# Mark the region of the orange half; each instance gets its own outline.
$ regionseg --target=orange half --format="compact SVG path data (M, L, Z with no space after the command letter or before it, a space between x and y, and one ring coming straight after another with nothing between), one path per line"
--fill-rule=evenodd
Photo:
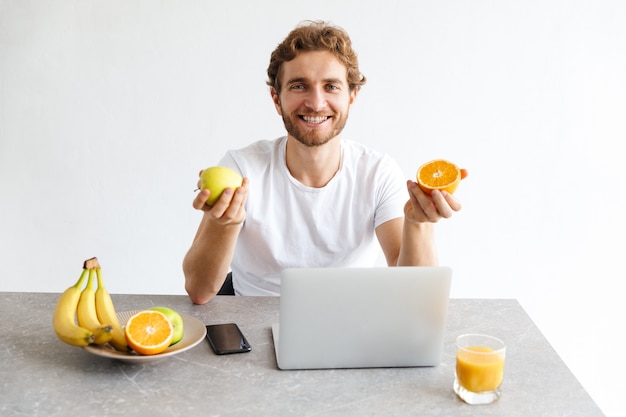
M433 190L445 191L451 194L455 192L462 178L461 171L457 165L451 162L441 159L437 159L424 164L418 169L416 177L418 183L421 189L426 193L430 195Z
M137 313L129 318L124 329L127 342L130 347L136 352L143 355L153 355L158 354L164 351L169 347L174 334L174 329L172 324L165 314L158 311L146 310Z

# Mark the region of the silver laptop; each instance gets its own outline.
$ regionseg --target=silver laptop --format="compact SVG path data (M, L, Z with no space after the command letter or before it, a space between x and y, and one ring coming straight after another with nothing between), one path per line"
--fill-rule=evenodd
M441 362L452 271L447 267L377 267L373 268L322 268L286 269L282 272L279 323L271 325L278 367L282 369L310 369L435 366Z

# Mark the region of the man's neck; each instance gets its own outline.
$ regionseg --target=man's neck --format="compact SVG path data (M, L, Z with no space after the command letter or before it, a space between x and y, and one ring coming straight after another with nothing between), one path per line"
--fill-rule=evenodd
M339 169L341 161L341 140L339 136L335 137L324 145L312 147L301 144L295 138L288 136L286 148L286 164L289 171L293 177L306 186L317 188L324 187L332 179Z

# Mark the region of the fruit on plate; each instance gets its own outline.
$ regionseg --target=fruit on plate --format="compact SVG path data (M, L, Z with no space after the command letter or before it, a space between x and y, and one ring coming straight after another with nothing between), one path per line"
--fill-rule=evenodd
M174 333L174 328L171 322L164 313L154 310L142 310L129 318L124 328L125 335L128 345L137 353L143 355L153 355L161 353L170 346Z
M176 311L170 308L158 306L150 309L150 310L159 311L166 315L172 324L174 328L174 333L170 345L173 345L177 343L183 338L184 332L184 328L182 316Z
M243 178L239 173L227 167L219 166L213 166L202 171L200 181L200 189L210 189L210 195L206 203L211 206L215 204L225 189L230 188L236 189L242 185Z
M113 327L112 334L109 344L119 351L128 351L128 346L123 328L117 316L115 308L108 290L104 286L101 269L99 264L94 267L97 276L98 286L95 294L97 315L100 322L109 324ZM97 262L96 258L92 258Z
M79 302L76 311L78 325L93 332L94 336L94 344L103 344L109 342L113 335L113 326L109 324L105 324L101 323L97 316L95 296L95 291L93 286L94 282L94 278L96 274L94 269L84 269L89 271L89 275L87 283L85 287L81 292Z
M89 270L84 269L80 277L77 282L62 293L57 302L53 315L53 328L59 339L68 344L74 346L83 347L88 345L94 341L94 334L89 330L77 325L75 320L76 312L81 293L81 288Z
M418 185L425 193L429 195L435 190L445 191L452 195L455 192L461 180L467 176L467 171L459 168L456 164L442 159L437 159L428 162L419 167L416 177Z
M84 261L83 270L79 279L76 283L62 294L58 301L53 314L53 328L58 337L64 342L74 346L84 347L90 344L103 344L108 343L116 349L122 351L129 351L123 329L120 323L110 296L103 283L101 269L96 257ZM97 278L98 288L94 291L94 274ZM86 278L88 278L85 288L81 289Z

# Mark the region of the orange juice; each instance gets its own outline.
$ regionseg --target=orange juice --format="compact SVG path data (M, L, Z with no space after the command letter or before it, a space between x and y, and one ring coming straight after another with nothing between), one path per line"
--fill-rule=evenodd
M470 346L458 350L456 358L456 369L457 379L460 385L467 390L476 393L498 389L503 379L504 363L504 355L496 352L492 348L481 346Z

